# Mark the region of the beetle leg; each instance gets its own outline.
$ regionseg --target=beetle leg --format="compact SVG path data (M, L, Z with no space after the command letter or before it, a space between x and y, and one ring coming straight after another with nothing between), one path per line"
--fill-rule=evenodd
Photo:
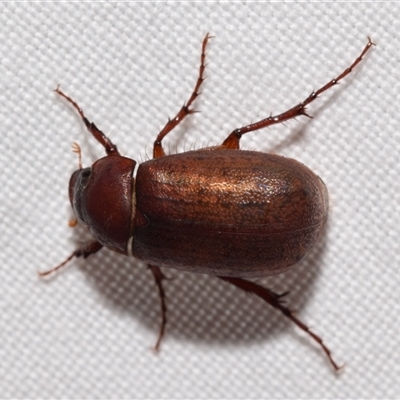
M185 105L184 104L180 110L172 120L170 118L164 127L159 133L154 143L153 152L153 158L165 156L165 153L162 146L162 139L184 119L187 115L192 114L198 112L190 108L193 102L197 97L200 94L199 89L201 85L205 78L203 77L206 64L205 65L205 61L206 53L205 52L208 40L213 37L207 34L203 40L202 45L201 61L199 69L199 75L194 89L191 96Z
M227 137L223 143L223 146L227 149L239 149L239 142L243 134L254 131L279 123L301 116L305 116L312 118L311 116L307 114L306 106L312 102L321 94L337 84L350 73L359 64L366 53L374 44L368 36L368 42L361 53L350 66L339 75L323 86L316 91L314 91L302 102L283 113L275 116L270 116L267 118L241 128L236 129Z
M268 289L253 282L238 278L224 277L219 277L219 278L228 282L247 292L253 293L281 312L301 329L313 338L322 348L328 357L331 363L336 371L340 370L343 366L336 364L332 357L331 352L325 345L320 337L315 334L301 321L295 316L293 312L283 305L282 298L286 293L280 295L275 293Z
M67 259L57 266L49 270L41 272L42 271L38 271L39 276L43 277L53 273L57 271L66 265L69 261L75 257L79 257L83 256L85 259L91 255L99 251L103 246L103 245L98 242L94 241L91 241L86 243L74 251Z
M94 137L105 149L107 155L120 155L117 149L117 147L103 132L99 130L93 122L89 122L85 116L82 110L76 102L62 92L59 88L59 85L54 91L64 98L73 105L76 110L77 110L86 126L89 131Z
M159 291L160 296L161 304L162 319L158 338L155 347L154 345L154 350L157 351L159 350L160 344L163 337L167 320L166 317L166 312L167 310L165 300L165 292L161 282L165 279L165 275L162 273L161 269L157 266L151 265L147 265L151 271L153 275Z

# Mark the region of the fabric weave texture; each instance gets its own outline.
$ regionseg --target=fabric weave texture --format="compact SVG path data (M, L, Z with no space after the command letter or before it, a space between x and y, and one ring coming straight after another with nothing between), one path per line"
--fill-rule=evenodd
M1 3L0 13L0 398L400 398L399 314L400 152L399 69L400 36L398 3L172 3L164 2L142 3ZM68 179L79 162L69 146L76 140L82 147L85 167L104 154L101 148L88 134L75 110L52 92L59 85L118 146L121 153L140 162L149 158L156 134L189 97L197 78L201 41L207 32L214 36L207 49L206 79L194 107L201 112L190 116L165 139L166 150L171 153L221 143L231 130L290 108L343 71L358 56L370 35L377 45L341 84L325 93L308 108L314 119L303 118L244 136L242 148L277 153L297 159L319 174L327 185L330 197L330 221L321 243L292 272L259 281L277 292L290 291L286 303L327 343L338 363L347 364L339 376L334 373L321 350L305 335L262 301L210 276L164 271L172 279L165 282L169 321L160 354L152 353L161 319L158 293L149 270L140 262L103 250L87 260L74 260L64 271L48 281L39 280L35 271L53 267L66 258L87 235L82 226L71 230L66 222L72 217L67 192Z

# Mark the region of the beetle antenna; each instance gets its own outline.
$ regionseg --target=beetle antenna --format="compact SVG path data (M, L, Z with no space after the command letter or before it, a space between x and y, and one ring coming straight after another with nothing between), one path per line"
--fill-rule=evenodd
M73 143L71 147L73 152L77 154L78 154L78 163L79 169L82 169L82 153L81 148L78 143L74 142Z

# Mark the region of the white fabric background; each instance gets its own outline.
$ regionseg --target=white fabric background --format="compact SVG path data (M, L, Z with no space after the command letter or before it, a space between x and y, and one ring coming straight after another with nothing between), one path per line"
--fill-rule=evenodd
M399 304L399 247L400 211L399 179L400 5L395 3L313 4L118 3L0 4L0 335L0 398L119 398L142 397L154 398L305 397L400 398ZM152 142L169 115L173 116L190 94L197 76L201 42L207 31L215 36L208 48L207 80L195 105L202 112L189 118L165 140L171 151L220 143L232 129L291 107L350 65L366 43L369 34L377 44L355 72L309 107L314 120L303 119L245 136L242 147L274 152L301 160L323 178L330 192L330 221L324 240L306 260L288 274L264 281L276 291L291 290L288 300L299 316L324 338L339 363L347 363L343 373L335 375L322 352L312 341L264 303L212 277L167 271L172 280L166 283L169 322L161 353L157 357L150 349L157 337L160 317L158 295L149 271L138 262L104 250L86 261L78 260L49 282L39 280L35 271L49 268L62 261L82 238L83 231L66 226L71 213L67 195L68 178L77 165L77 157L69 150L73 140L83 144L85 166L104 152L86 132L75 111L52 92L58 84L83 107L87 115L119 146L120 152L141 162L152 152Z

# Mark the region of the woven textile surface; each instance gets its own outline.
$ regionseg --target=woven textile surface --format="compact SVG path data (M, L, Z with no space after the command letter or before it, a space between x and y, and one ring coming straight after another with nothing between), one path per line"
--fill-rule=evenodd
M0 12L0 398L330 398L400 398L399 288L400 248L400 113L399 109L400 77L400 5L395 3L191 3L42 3L1 3ZM271 152L298 159L320 175L330 190L330 216L325 235L317 247L292 272L259 281L276 292L290 291L286 303L326 342L338 364L347 364L341 374L335 374L322 351L311 339L265 303L213 277L173 271L163 271L172 279L165 282L169 320L160 355L150 351L157 337L160 320L159 297L150 271L141 263L105 249L85 260L75 260L53 279L40 280L35 272L53 267L65 259L86 236L84 228L69 229L67 221L72 218L67 191L68 179L79 162L70 145L75 141L80 143L86 167L105 152L87 132L75 110L52 91L59 85L83 108L88 118L113 139L122 154L141 162L149 158L156 134L189 97L197 77L202 39L208 31L214 37L207 48L207 77L194 107L201 112L190 116L165 139L165 149L172 153L221 143L233 129L288 109L346 69L365 47L369 35L377 45L341 84L326 92L307 109L314 119L302 118L243 136L242 148Z

